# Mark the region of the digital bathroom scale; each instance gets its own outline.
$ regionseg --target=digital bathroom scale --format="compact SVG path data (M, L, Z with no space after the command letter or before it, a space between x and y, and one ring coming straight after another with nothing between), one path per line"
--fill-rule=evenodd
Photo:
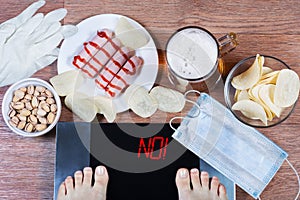
M67 176L73 176L74 172L88 166L94 168L99 165L106 166L109 176L109 182L107 190L107 200L118 200L122 199L139 200L178 200L178 195L175 180L176 173L179 168L197 168L208 172L212 176L217 176L222 184L225 185L229 200L235 200L235 184L221 174L184 147L171 137L174 131L169 126L169 124L143 124L121 123L109 123L59 122L56 127L56 158L54 188L54 199L56 199L59 186L64 181Z

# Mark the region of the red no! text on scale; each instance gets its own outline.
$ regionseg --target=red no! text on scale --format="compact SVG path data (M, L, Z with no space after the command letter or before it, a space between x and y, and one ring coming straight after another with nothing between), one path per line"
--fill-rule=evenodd
M139 158L143 155L145 155L145 157L150 159L152 160L156 160L165 159L166 155L168 142L168 138L165 138L161 136L156 136L152 138L150 138L149 137L148 142L147 146L145 140L147 140L148 139L140 138L140 139L138 151L138 158ZM159 145L159 147L158 151L154 151L156 145Z

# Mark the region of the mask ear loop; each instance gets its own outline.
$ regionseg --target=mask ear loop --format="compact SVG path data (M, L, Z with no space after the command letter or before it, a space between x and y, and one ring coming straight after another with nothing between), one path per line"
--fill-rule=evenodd
M183 117L173 117L169 122L169 126L172 127L170 128L174 130L172 131L176 131L176 128L173 127L172 122L176 119L181 119L181 120L185 118Z
M298 183L298 192L296 197L295 200L297 200L300 194L300 180L299 175L297 171L294 167L289 161L290 160L286 159L287 162L294 172L297 177Z
M191 92L201 95L201 93L199 91L195 90L191 90L187 91L184 95L185 101L193 104L198 108L198 113L196 115L192 116L187 115L186 117L191 118L195 118L199 116L201 111L200 106L198 103L187 98L188 94L193 93ZM169 121L169 125L175 132L176 130L177 129L173 127L172 122L176 119L182 119L180 120L184 119L184 117L176 116L178 117L174 117Z
M289 161L290 160L286 159L287 162L294 172L296 174L298 182L298 192L296 197L295 200L297 200L300 194L300 180L299 175L297 171L294 167ZM258 196L258 200L261 200L260 196L259 198Z

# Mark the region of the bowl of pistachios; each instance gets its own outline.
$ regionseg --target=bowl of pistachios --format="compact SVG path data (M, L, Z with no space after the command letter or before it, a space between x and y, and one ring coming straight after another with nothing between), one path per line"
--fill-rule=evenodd
M34 137L43 135L49 132L55 126L58 121L60 117L61 111L61 103L60 99L58 95L52 86L47 82L43 80L36 78L27 78L29 79L24 79L10 86L6 92L3 99L2 104L2 115L6 124L11 130L17 134L27 137Z

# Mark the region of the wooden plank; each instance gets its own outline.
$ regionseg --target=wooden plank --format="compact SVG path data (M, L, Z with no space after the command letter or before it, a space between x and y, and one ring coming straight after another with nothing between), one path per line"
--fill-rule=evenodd
M1 23L9 19L14 17L20 13L30 5L32 3L37 1L31 0L22 0L14 1L4 0L0 0L2 13L1 11L0 15L0 19ZM54 0L52 1L46 1L46 3L42 8L38 10L38 12L45 13L55 9L64 7L64 1L62 0Z
M196 25L206 27L211 31L220 33L232 31L246 33L250 31L254 34L299 34L300 29L298 25L300 21L299 1L278 1L274 0L266 1L251 1L241 0L227 1L223 0L219 1L209 1L201 0L197 1L191 0L175 0L171 1L149 0L142 1L134 0L124 0L90 1L88 3L84 0L65 0L65 7L69 10L70 16L65 20L76 23L90 16L106 13L116 13L125 15L138 20L152 31L152 28L175 30L179 27L189 25Z

